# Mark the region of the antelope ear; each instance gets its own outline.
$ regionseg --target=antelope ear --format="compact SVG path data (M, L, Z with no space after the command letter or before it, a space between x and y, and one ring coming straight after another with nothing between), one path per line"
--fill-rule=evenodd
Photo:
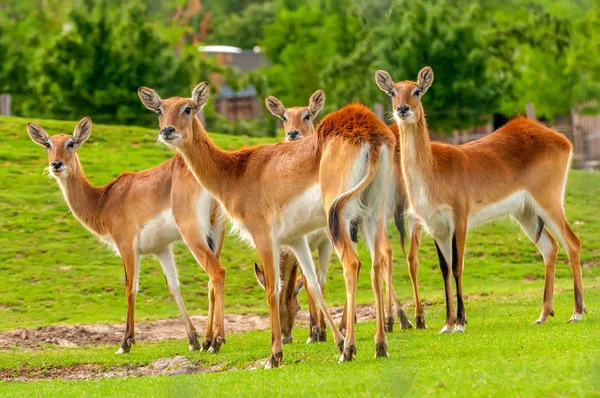
M205 105L208 100L210 93L210 84L206 81L198 84L194 89L192 93L192 98L193 106L199 111Z
M285 108L280 100L273 96L269 96L265 99L265 103L266 105L268 110L274 115L281 118L286 113Z
M297 295L302 288L303 286L303 280L302 278L298 278L295 283L294 290L294 295Z
M309 103L309 112L313 115L311 116L316 117L318 113L323 107L325 103L326 96L323 90L319 90L312 94L310 98Z
M264 273L263 271L257 263L254 263L254 272L258 282L263 288L264 290L265 288L265 282Z
M375 74L375 81L379 88L390 96L396 96L396 91L393 80L388 72L383 70L378 70Z
M434 75L431 67L430 66L426 66L419 72L418 77L417 83L420 90L421 90L424 94L427 90L432 84L434 77Z
M142 103L149 109L155 112L157 112L161 106L162 100L158 94L152 89L143 86L138 89L138 95Z
M84 141L88 139L91 133L92 127L92 121L90 117L83 117L78 123L75 127L73 135L75 141L76 147L79 147Z
M27 124L27 131L31 139L37 144L46 147L50 139L47 133L44 128L37 124L32 122Z

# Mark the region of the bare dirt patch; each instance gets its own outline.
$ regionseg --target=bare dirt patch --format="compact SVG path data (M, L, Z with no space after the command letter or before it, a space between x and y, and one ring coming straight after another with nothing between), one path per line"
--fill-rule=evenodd
M53 325L35 328L21 329L0 333L0 349L6 349L12 346L17 346L35 349L50 344L62 347L72 347L105 344L120 344L125 328L125 322L117 324L61 325ZM174 339L186 339L187 337L183 323L179 318L163 320L136 322L136 342L143 342ZM241 333L253 330L264 330L270 327L269 317L265 315L245 314L226 314L225 319L227 333ZM369 305L357 305L357 312L358 322L375 319L375 312L373 307ZM195 315L190 318L201 336L203 332L207 317L203 315ZM297 326L308 326L309 318L308 311L304 310L298 313L297 320ZM341 318L343 307L330 307L331 314L338 323Z
M117 366L106 368L96 364L85 364L62 367L50 368L29 368L25 367L14 369L0 371L0 380L19 381L44 380L55 379L78 380L82 380L106 378L115 378L151 376L174 375L201 373L210 373L218 371L222 365L215 365L208 367L202 367L198 361L191 361L187 358L182 356L178 356L171 358L162 358L154 361L147 365L137 365Z

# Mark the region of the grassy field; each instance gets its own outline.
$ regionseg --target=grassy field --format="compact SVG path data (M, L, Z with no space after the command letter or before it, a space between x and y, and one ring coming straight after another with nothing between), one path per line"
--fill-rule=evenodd
M130 356L114 357L114 347L63 349L52 348L42 353L19 350L0 352L0 370L45 368L83 363L96 363L106 366L148 362L157 358L183 354L203 365L220 364L220 373L185 376L87 381L62 381L0 384L0 394L80 395L86 390L92 395L142 394L235 392L249 395L280 390L285 396L322 391L341 394L520 395L595 395L600 390L600 325L593 309L600 307L600 175L573 170L570 175L566 201L567 215L582 242L582 258L586 304L590 313L580 325L565 325L573 309L571 273L561 250L557 272L556 317L543 327L531 327L541 309L544 269L540 254L515 224L503 219L470 232L463 283L469 324L466 335L437 336L443 322L443 286L432 241L425 236L420 253L420 278L429 330L390 333L388 360L372 360L373 323L359 325L359 355L357 363L338 365L333 343L312 346L296 343L285 347L285 368L271 372L245 370L249 366L267 358L270 336L265 331L230 336L220 355L189 353L183 341L135 345ZM41 173L48 163L45 151L30 141L25 131L25 119L0 117L0 173L0 331L61 323L125 322L124 276L120 260L86 231L70 213L55 182ZM156 131L132 127L96 125L89 139L78 152L89 180L96 185L105 184L122 171L146 169L172 156L172 152L155 144ZM267 313L264 293L256 283L251 266L257 255L228 235L221 258L226 270L226 312ZM179 316L177 308L167 291L158 262L148 257L141 264L140 291L136 307L137 321ZM176 251L183 297L191 314L207 312L207 276L181 244ZM401 299L410 304L412 293L404 256L396 243L394 284ZM344 303L343 279L339 263L335 260L328 275L326 299L331 305ZM213 138L222 148L236 148L269 140L213 134ZM361 273L357 297L359 303L373 302L368 271ZM37 121L51 134L71 132L76 122ZM368 267L369 261L363 246L359 245L361 258ZM296 341L302 341L307 331L295 331ZM391 228L393 242L398 240L396 231ZM284 387L274 390L274 382Z

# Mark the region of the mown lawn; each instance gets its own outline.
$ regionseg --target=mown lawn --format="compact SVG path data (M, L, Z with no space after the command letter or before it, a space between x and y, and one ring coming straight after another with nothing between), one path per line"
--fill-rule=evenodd
M543 327L531 327L541 309L544 269L540 254L515 224L503 219L470 232L463 284L469 323L465 336L437 336L442 324L443 286L432 241L425 236L420 253L420 276L422 296L426 303L427 331L396 332L390 335L390 360L380 361L371 360L373 324L359 326L359 361L339 366L333 344L306 346L297 342L286 348L285 368L272 372L233 370L267 357L270 336L264 333L230 336L222 353L214 357L199 353L187 354L182 341L135 345L131 356L115 358L111 348L53 350L47 353L0 352L0 368L14 367L23 362L53 364L81 360L110 364L146 361L178 352L205 361L224 361L231 370L217 374L104 381L0 384L0 391L29 394L45 390L50 396L94 391L96 395L121 395L129 390L146 395L192 391L206 393L226 391L253 394L274 391L290 394L318 392L359 393L479 395L592 395L598 392L600 339L596 310L600 301L597 291L600 282L600 174L571 171L566 198L567 215L582 242L582 258L586 304L589 311L582 324L566 325L572 310L571 271L561 250L557 274L556 317ZM55 181L41 173L48 163L45 151L30 141L25 130L26 119L0 117L0 246L0 330L65 323L125 322L124 273L119 259L78 224L65 204ZM96 185L105 184L122 171L146 169L172 156L172 151L155 144L156 130L131 127L95 125L91 137L78 152L89 180ZM221 259L227 270L225 311L267 313L266 300L251 271L256 254L228 235ZM167 290L158 262L147 257L143 262L135 317L139 320L178 316L178 311ZM183 295L190 313L205 313L207 306L207 277L182 244L176 250ZM403 254L395 243L395 287L402 300L411 304L412 290ZM330 268L326 295L329 305L344 303L343 275L337 259ZM211 134L219 146L232 149L270 140ZM357 297L359 303L373 303L368 271L361 273ZM51 134L71 132L76 122L38 121ZM368 268L369 261L364 246L359 245L361 258ZM303 341L306 331L296 331L296 341ZM390 227L393 242L398 242L397 232ZM273 382L283 386L274 390Z
M74 381L59 380L24 382L0 382L0 394L20 396L219 396L231 394L246 396L264 396L275 393L284 396L308 396L318 394L376 396L597 396L600 386L600 321L592 315L579 324L567 324L561 319L552 319L544 326L531 325L532 316L537 314L539 299L528 295L519 298L493 297L468 300L470 326L465 334L437 335L437 329L397 331L388 335L390 359L373 359L374 322L358 324L358 357L354 363L337 364L338 355L333 342L310 345L301 343L306 334L306 329L295 330L296 342L285 346L284 364L280 369L266 371L260 366L266 360L270 338L269 332L254 332L231 336L219 355L187 351L187 341L168 341L136 345L129 356L115 356L113 347L50 349L42 353L17 350L0 355L0 370L13 369L23 375L27 369L35 369L93 363L109 368L115 365L145 364L155 359L183 355L207 368L215 364L220 365L219 372L193 375ZM556 298L556 310L559 315L569 314L572 306L572 291L561 288ZM444 312L442 306L433 306L428 313L432 322L438 325L443 322ZM600 290L594 289L587 293L587 306L597 308L600 303Z

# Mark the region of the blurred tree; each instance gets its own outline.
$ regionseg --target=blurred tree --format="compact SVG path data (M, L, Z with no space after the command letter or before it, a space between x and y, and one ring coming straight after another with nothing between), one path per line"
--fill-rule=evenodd
M84 115L94 115L94 119L116 123L137 123L141 120L150 120L141 110L136 89L142 85L152 86L164 96L179 95L188 91L199 81L208 78L208 74L216 67L210 59L201 59L195 49L186 49L180 57L175 56L173 49L157 37L151 25L145 21L143 3L131 1L121 13L111 6L111 1L96 1L76 6L69 15L70 28L52 39L36 53L31 66L31 72L35 79L30 82L34 95L28 106L38 114L64 118L78 118Z
M239 47L245 49L250 49L259 44L263 37L263 27L270 24L275 20L276 11L274 2L267 1L262 3L251 4L244 9L240 13L215 15L212 21L212 30L205 39L208 44L225 45L229 45Z

